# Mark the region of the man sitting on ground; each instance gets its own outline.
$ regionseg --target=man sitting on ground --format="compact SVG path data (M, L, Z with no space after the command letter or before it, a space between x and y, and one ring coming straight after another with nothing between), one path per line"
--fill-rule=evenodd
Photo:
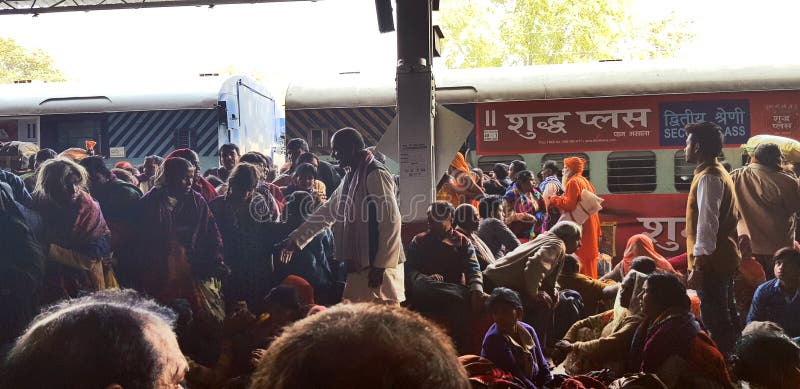
M516 249L503 257L499 258L484 271L485 282L492 287L507 287L520 292L525 307L526 321L535 328L542 344L547 345L547 337L553 326L553 311L558 300L556 281L563 265L565 255L574 253L580 245L581 227L572 221L563 221L556 224L552 229L521 245Z
M465 236L473 246L476 251L478 261L482 270L495 261L495 257L484 241L478 236L477 231L479 227L479 222L478 211L472 204L462 204L455 209L454 225L457 231Z
M602 302L604 309L610 309L618 289L613 286L616 282L609 280L605 281L597 280L580 273L580 264L577 258L573 255L566 255L563 267L557 281L561 289L569 289L574 290L580 294L584 303L582 317L590 316L598 313L598 307Z
M465 347L468 340L468 321L464 319L464 315L469 312L469 303L475 313L483 308L484 297L482 275L474 247L465 236L455 230L452 225L455 210L450 203L443 201L435 201L428 209L428 230L414 237L407 250L407 265L408 271L406 282L409 293L409 302L412 309L422 312L444 322L460 347Z
M782 327L790 337L800 337L800 252L792 248L785 248L778 251L774 257L774 268L775 278L760 285L755 293L747 319L747 323L755 321L773 321Z

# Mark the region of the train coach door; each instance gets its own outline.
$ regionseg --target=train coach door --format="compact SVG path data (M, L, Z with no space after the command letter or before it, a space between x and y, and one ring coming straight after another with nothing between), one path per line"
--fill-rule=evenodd
M0 118L0 142L16 141L29 142L39 144L39 117L23 117L21 118Z
M71 148L85 148L86 141L92 140L98 143L94 150L99 154L107 155L108 141L107 143L106 114L83 114L81 115L54 115L42 118L41 127L41 146L51 148L59 152Z
M18 141L29 142L34 143L38 145L40 141L39 134L39 117L29 118L19 119L17 122L18 132L17 130Z

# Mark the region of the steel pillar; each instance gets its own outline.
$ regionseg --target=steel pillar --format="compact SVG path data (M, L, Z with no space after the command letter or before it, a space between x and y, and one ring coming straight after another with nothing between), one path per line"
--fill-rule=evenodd
M435 198L436 179L434 172L434 115L435 89L431 70L432 50L432 15L431 0L397 0L397 46L398 52L397 81L397 107L399 147L400 182L400 210L405 223L425 220L427 207Z

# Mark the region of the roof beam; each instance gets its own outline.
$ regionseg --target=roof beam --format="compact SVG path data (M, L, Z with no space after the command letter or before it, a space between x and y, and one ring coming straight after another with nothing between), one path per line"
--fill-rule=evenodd
M0 2L12 8L4 9L0 9L0 16L4 15L21 14L38 14L62 12L90 11L107 10L152 8L178 7L191 6L209 6L233 4L246 4L301 1L310 1L315 2L320 0L165 0L155 0L155 1L109 4L100 3L92 5L58 6L34 8L35 0L31 7L19 8L14 8L4 0ZM17 0L17 4L23 2Z

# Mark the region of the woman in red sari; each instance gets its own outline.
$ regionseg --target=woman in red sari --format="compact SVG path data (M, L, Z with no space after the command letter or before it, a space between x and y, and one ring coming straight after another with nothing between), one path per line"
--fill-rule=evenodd
M176 157L184 159L188 161L193 165L195 173L191 189L201 194L207 203L213 201L217 196L217 192L214 186L200 174L201 171L199 163L199 155L194 151L187 148L175 150L168 155L167 159Z
M642 299L642 308L645 318L635 333L628 356L628 370L655 374L670 388L706 388L733 389L733 385L727 369L725 359L700 323L690 311L691 303L685 288L678 278L670 274L653 274L645 281Z
M153 188L141 199L139 240L140 262L136 274L137 288L152 296L159 302L167 303L175 299L186 299L191 305L196 317L221 322L224 317L224 308L221 296L221 279L230 273L223 261L221 236L208 205L202 196L191 188L196 175L194 166L188 160L173 157L166 160L162 165Z
M584 189L592 193L596 193L594 186L583 175L585 162L582 158L574 157L564 158L563 176L565 181L564 187L565 193L561 196L553 196L549 202L560 209L563 213L573 211L577 208L581 193ZM582 225L582 233L581 246L575 253L581 264L581 273L593 278L597 279L597 259L599 255L599 238L601 234L599 215L595 213L588 218Z
M85 190L88 181L86 170L75 162L67 159L58 158L44 162L38 175L33 197L33 208L41 214L45 228L43 244L47 258L44 299L47 303L70 297L77 297L82 293L101 290L117 286L110 263L111 251L111 235L99 206Z

